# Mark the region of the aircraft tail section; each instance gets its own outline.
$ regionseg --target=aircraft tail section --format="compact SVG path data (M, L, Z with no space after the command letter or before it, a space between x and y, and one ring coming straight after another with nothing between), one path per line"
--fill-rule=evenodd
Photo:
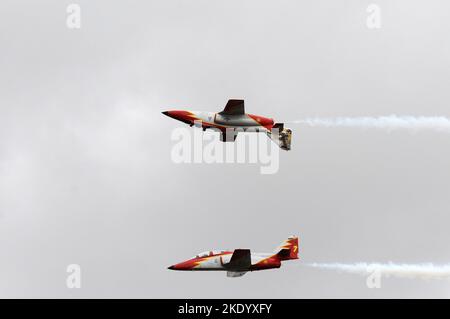
M280 259L281 260L285 260L298 259L298 237L294 236L291 236L280 245L275 251L275 252Z
M276 123L271 127L273 128L269 131L267 133L272 140L282 149L288 151L291 149L292 131L291 129L287 128L284 127L284 123Z

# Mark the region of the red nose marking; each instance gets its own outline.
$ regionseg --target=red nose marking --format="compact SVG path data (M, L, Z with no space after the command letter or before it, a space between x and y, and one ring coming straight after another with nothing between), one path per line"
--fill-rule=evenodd
M192 124L197 119L195 116L195 115L188 111L178 110L169 110L171 111L166 111L162 112L162 114L183 122L188 124Z
M168 269L175 270L190 270L194 268L197 264L197 260L196 259L192 259L168 267Z

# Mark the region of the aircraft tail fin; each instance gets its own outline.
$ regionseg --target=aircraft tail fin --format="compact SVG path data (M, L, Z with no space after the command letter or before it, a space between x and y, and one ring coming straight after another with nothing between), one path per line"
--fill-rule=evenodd
M270 131L266 132L272 140L282 149L288 151L291 149L292 131L291 129L287 128L284 127L284 123L275 123L272 127Z
M273 129L278 129L280 133L282 130L283 132L284 127L284 123L275 123L272 128Z
M298 237L294 236L291 236L280 245L275 251L275 252L280 259L281 260L285 260L298 259Z

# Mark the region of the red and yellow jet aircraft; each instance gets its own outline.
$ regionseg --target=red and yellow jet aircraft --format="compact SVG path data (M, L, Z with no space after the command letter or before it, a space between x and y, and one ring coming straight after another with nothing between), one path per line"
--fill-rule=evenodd
M264 132L284 150L290 150L291 146L291 141L292 131L284 127L284 123L274 123L273 119L257 115L249 114L245 114L244 100L230 99L226 105L223 111L217 113L213 112L204 112L180 110L174 110L162 112L163 114L192 126L196 123L201 124L203 130L210 129L218 129L221 133L221 140L224 142L235 141L238 132Z
M173 270L208 271L227 271L227 277L238 277L243 276L246 272L253 271L280 268L282 261L289 260L298 259L298 237L292 236L286 240L272 253L253 253L248 249L236 249L233 251L209 251L201 253L188 260L181 262L167 268Z

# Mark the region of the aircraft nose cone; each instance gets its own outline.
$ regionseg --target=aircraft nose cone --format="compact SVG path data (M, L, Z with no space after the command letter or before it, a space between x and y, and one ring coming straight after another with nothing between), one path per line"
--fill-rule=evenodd
M168 269L173 270L181 271L182 270L192 270L196 265L195 259L191 259L193 260L189 260L178 263L168 267Z
M169 116L169 111L164 111L161 113L167 116Z

